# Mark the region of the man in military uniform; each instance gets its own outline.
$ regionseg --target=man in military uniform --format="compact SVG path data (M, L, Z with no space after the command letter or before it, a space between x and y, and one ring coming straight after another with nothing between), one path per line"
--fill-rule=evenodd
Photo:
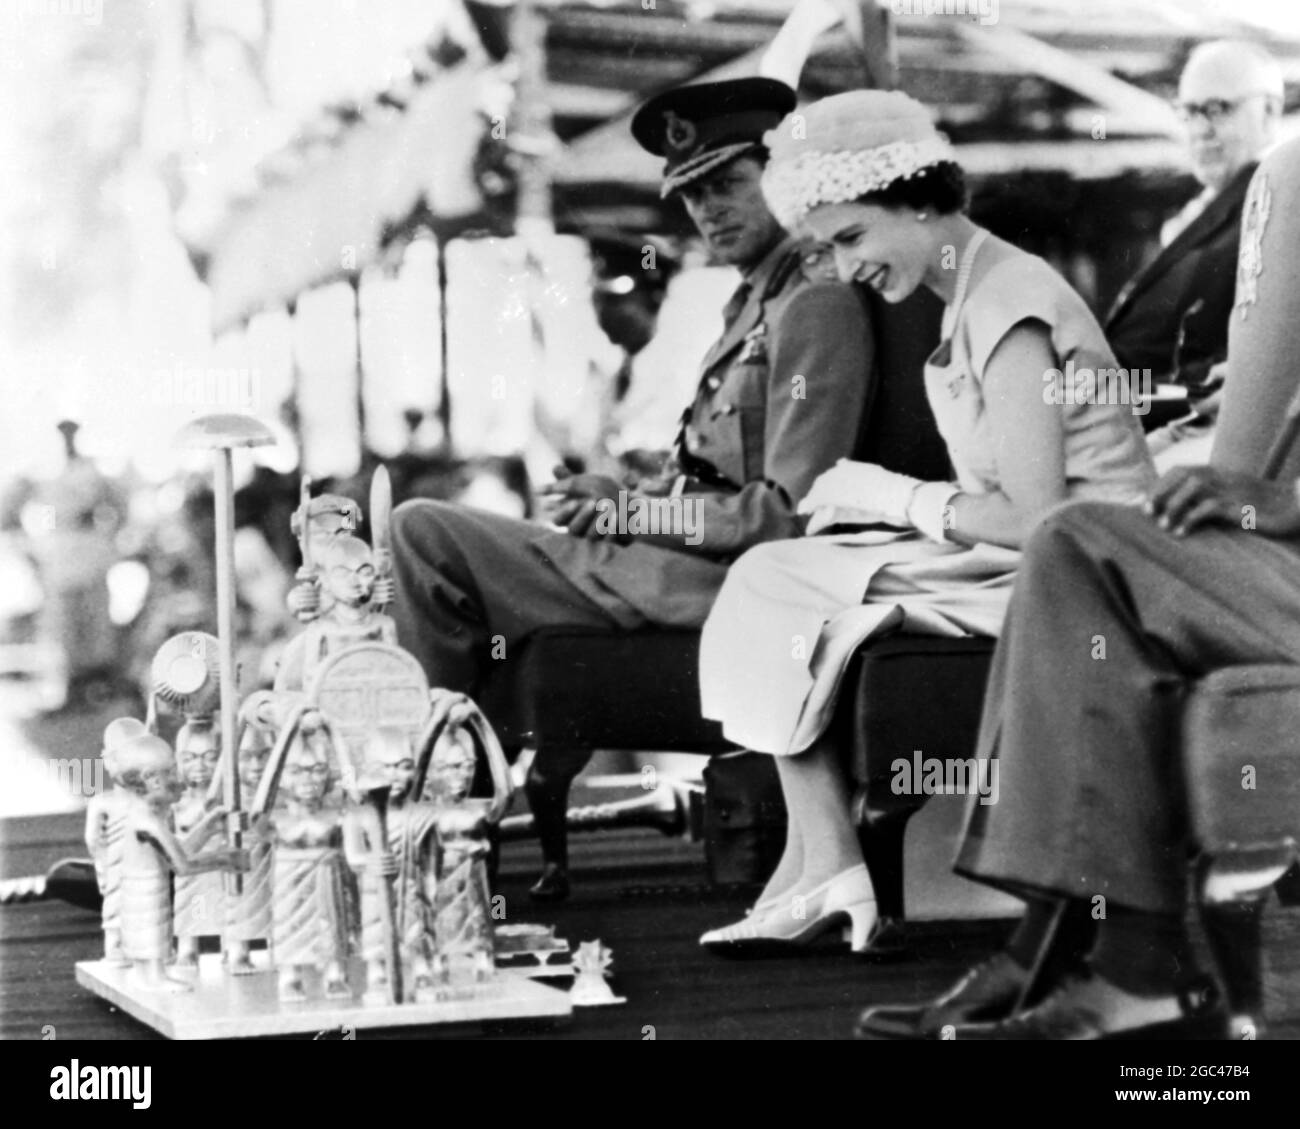
M508 657L523 638L542 627L563 625L619 633L647 626L700 627L733 559L754 544L803 532L794 508L819 474L872 439L875 430L865 418L877 392L876 341L867 297L851 286L806 278L799 246L777 224L761 196L759 178L767 155L760 138L797 104L793 90L774 80L755 78L683 87L657 96L640 108L631 126L638 143L666 160L663 196L679 196L716 261L738 267L744 279L724 311L724 332L705 357L695 398L684 414L666 474L625 484L597 474L566 475L549 488L551 528L427 500L408 502L394 512L392 530L400 642L422 662L433 684L475 694L492 662ZM553 809L588 759L585 750L563 755L549 748L545 764L535 761L526 787L535 810ZM609 526L615 499L624 513L649 499L689 504L694 521L654 532ZM539 897L563 897L567 890L564 857L547 857L547 871L532 893ZM896 424L902 450L925 433L926 420ZM898 376L920 390L919 371Z

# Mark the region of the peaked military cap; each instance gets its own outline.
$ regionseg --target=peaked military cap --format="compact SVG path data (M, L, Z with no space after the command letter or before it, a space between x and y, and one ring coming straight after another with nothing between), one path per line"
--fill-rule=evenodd
M775 127L797 104L796 92L778 80L756 77L683 86L658 94L641 106L634 116L630 127L637 142L649 152L666 158L661 196L666 197L732 160L760 148L764 132Z

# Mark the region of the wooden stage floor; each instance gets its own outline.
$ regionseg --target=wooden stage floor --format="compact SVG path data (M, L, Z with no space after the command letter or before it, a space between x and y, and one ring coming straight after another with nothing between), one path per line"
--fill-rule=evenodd
M532 844L508 844L498 888L506 896L507 920L552 923L574 944L597 937L614 950L613 987L629 1001L622 1006L576 1010L572 1020L558 1026L507 1025L477 1033L483 1038L593 1039L841 1039L849 1036L856 1013L867 1004L918 999L942 989L974 961L992 951L1006 933L1007 921L995 917L919 921L913 928L915 946L905 960L873 964L837 951L815 951L794 960L733 962L711 957L696 945L699 933L740 914L744 900L712 891L705 883L701 845L665 838L652 831L606 832L574 839L576 888L570 902L548 909L532 905L525 895L538 861ZM151 1039L156 1034L75 984L73 963L99 956L98 915L55 901L0 908L0 1037L37 1040L52 1025L59 1038ZM0 877L42 873L59 857L84 855L77 813L0 820ZM1300 1038L1300 910L1271 906L1267 921L1270 1038ZM425 1028L382 1033L397 1038L428 1038L445 1032Z

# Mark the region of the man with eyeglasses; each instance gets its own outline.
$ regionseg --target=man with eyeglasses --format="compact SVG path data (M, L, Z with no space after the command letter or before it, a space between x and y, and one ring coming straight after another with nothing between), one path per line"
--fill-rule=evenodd
M1235 41L1215 41L1199 45L1191 54L1181 76L1176 107L1186 127L1190 168L1203 190L1162 227L1160 254L1124 287L1107 317L1106 334L1121 365L1131 371L1150 370L1153 382L1185 385L1198 425L1209 425L1218 409L1216 389L1225 374L1228 320L1232 305L1242 208L1250 178L1265 150L1275 141L1283 102L1283 79L1277 63L1257 44ZM1145 420L1148 427L1168 421L1169 413L1151 412Z

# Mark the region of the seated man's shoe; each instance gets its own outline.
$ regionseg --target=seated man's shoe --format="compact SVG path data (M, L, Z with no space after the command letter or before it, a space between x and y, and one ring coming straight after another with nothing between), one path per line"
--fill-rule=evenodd
M1197 981L1178 993L1153 997L1135 995L1085 969L1069 975L1039 1003L998 1022L955 1025L948 1037L958 1040L1085 1040L1222 1038L1226 1028L1216 989L1208 980Z
M538 880L529 890L529 898L536 902L551 903L566 900L570 892L570 884L566 869L556 864L547 864Z
M791 955L838 926L843 927L844 938L854 952L866 952L877 916L874 893L865 864L858 864L804 894L788 895L760 902L741 922L703 934L700 945L719 955L731 957L758 957Z
M946 1029L955 1029L957 1025L1000 1020L1009 1015L1019 999L1029 979L1029 973L1003 951L970 969L952 988L936 999L909 1006L893 1005L872 1007L863 1011L854 1030L857 1038L872 1039L924 1040L943 1038Z

